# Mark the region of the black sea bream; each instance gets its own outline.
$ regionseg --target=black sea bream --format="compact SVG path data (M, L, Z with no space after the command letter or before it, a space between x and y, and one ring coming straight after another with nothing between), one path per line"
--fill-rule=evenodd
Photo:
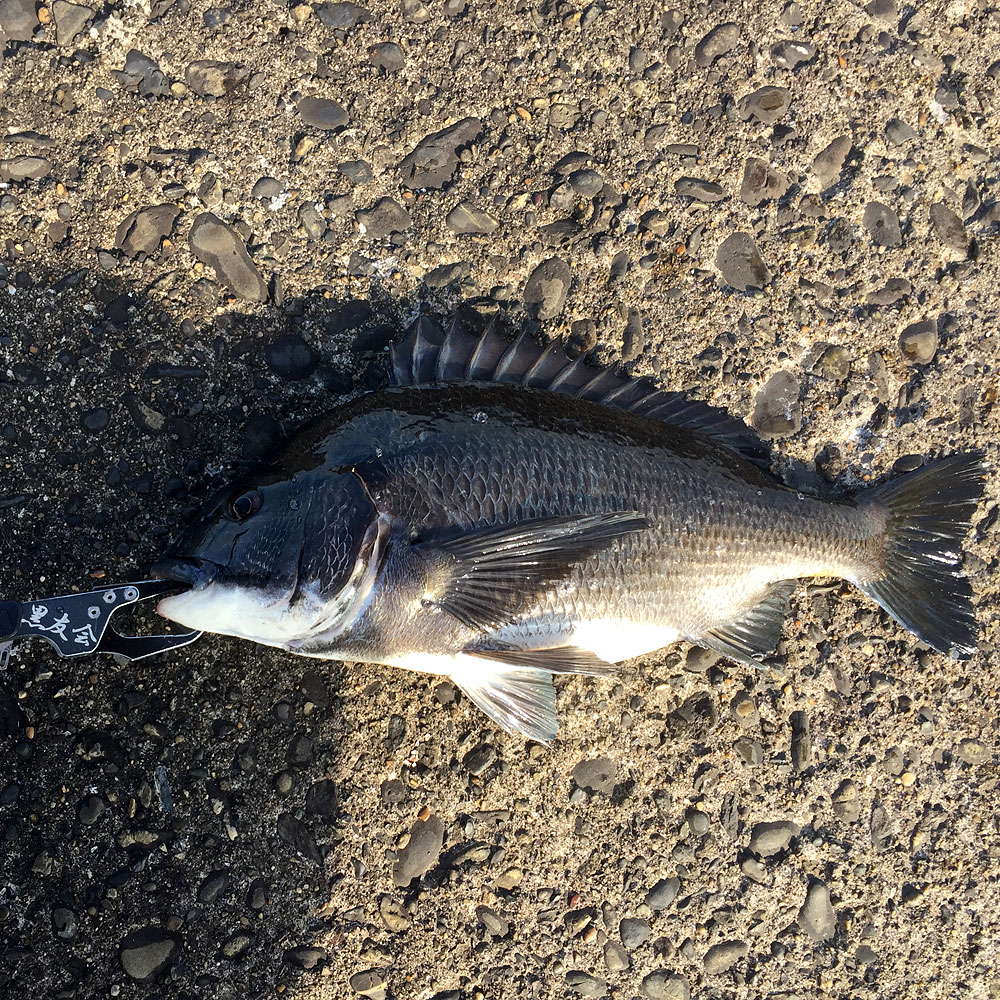
M558 346L541 348L525 336L512 345L491 330L478 339L455 328L446 336L421 321L392 352L392 385L348 403L299 435L272 465L213 501L157 571L192 587L159 603L159 613L191 628L238 636L307 656L374 662L448 676L500 726L544 742L556 734L553 673L611 674L615 663L685 638L752 665L775 647L795 579L820 575L849 579L922 640L941 652L965 656L974 650L978 631L968 583L960 576L961 544L983 487L980 458L958 454L837 503L790 491L766 472L766 455L744 425L708 405L569 360Z

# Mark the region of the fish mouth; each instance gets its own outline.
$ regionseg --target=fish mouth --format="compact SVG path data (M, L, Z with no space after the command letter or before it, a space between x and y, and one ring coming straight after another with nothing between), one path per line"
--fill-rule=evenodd
M154 578L173 581L193 589L202 589L210 584L215 578L220 567L216 563L206 560L187 557L177 557L169 556L161 559L153 565L151 571Z

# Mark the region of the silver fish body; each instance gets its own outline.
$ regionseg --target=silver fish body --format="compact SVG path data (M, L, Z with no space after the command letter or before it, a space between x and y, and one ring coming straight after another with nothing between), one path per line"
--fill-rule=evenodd
M795 579L819 575L849 579L939 649L969 652L976 637L968 585L958 574L961 538L982 487L978 458L959 456L837 504L788 490L758 466L755 445L717 411L610 377L522 341L515 345L485 345L456 332L441 342L421 342L419 330L396 363L397 385L354 401L302 434L268 472L213 505L163 570L196 586L161 602L160 612L187 626L242 636L309 656L376 662L448 675L501 725L543 741L555 735L553 672L608 673L612 664L688 638L752 664L774 648Z

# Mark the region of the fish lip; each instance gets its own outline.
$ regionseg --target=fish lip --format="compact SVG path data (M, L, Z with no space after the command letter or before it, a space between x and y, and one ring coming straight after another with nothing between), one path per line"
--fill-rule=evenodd
M220 567L214 562L186 557L167 556L157 561L152 567L151 572L154 578L173 581L196 590L205 588L213 581Z

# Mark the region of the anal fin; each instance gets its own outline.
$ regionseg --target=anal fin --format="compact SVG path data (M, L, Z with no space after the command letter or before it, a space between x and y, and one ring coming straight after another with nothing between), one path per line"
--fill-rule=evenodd
M780 581L772 586L758 602L734 622L714 629L693 640L700 646L713 650L724 656L759 668L765 655L773 651L780 639L790 597L796 587L796 580Z
M555 693L551 675L547 670L500 664L491 665L473 660L466 665L459 666L451 675L452 679L474 704L505 730L542 743L547 743L555 737L558 726L555 710Z

